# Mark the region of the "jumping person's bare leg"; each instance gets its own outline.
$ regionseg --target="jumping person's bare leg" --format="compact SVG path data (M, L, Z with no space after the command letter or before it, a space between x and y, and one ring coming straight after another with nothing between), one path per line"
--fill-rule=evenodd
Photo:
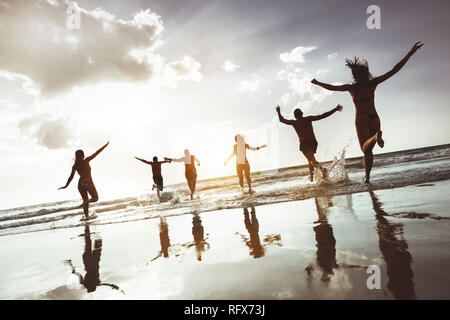
M246 175L247 184L249 189L249 193L253 193L252 187L251 184L251 180L250 175Z
M98 195L97 191L94 184L92 183L91 183L88 189L88 192L91 197L89 200L89 203L96 202L97 202L99 198Z
M248 167L244 170L247 183L249 189L249 193L252 193L253 191L251 185L250 168Z
M239 183L242 191L244 190L243 172L242 168L237 168L237 174L239 179Z
M87 199L83 201L83 208L84 214L86 219L88 219L89 215L89 200Z
M315 158L313 153L312 152L309 152L305 153L305 155L307 158L309 162L310 166L310 173L311 171L311 165L314 169L314 167L318 167L318 169L322 171L323 176L325 177L327 176L327 172L325 168L323 168L320 164ZM310 179L312 182L311 178Z
M195 182L193 180L189 179L186 181L188 182L188 186L190 190L190 196L191 200L193 199L193 195L195 190Z
M365 173L364 183L369 183L370 178L370 174L373 164L373 155L372 150L371 150L364 153L364 157Z
M383 131L379 130L376 135L377 137L377 143L382 149L384 146L384 140L382 138L382 132Z
M311 162L311 161L308 160L308 165L310 174L309 179L312 182L314 178L314 167Z
M371 120L365 115L361 115L356 117L356 126L359 142L364 155L365 176L364 180L365 184L370 182L370 175L373 164L373 149L376 143L378 143L380 147L384 147L384 141L382 138L382 132L380 129L380 121L378 117Z
M78 186L78 190L83 200L83 204L82 205L84 214L86 219L88 219L89 213L89 202L88 191L79 184Z

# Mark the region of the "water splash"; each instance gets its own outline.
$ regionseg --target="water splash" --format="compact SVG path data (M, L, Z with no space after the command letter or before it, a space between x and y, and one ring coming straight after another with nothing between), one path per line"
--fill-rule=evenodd
M324 177L321 171L316 168L315 167L316 186L321 186L329 184L333 184L342 183L349 181L348 172L345 167L345 156L346 150L348 146L346 146L341 152L339 158L335 156L331 164L327 169L327 177Z

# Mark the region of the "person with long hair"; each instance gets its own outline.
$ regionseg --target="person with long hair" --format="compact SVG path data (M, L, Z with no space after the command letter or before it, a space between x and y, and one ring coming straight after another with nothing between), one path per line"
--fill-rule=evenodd
M370 73L368 64L366 60L362 60L356 57L352 60L346 59L346 66L351 70L354 81L352 84L336 85L331 85L314 79L310 82L331 91L348 91L351 95L356 108L356 117L355 122L357 134L361 150L364 154L365 174L364 182L369 183L371 170L373 163L373 149L376 143L382 148L384 147L384 141L382 137L382 132L380 128L380 120L375 107L374 98L375 90L379 84L390 78L400 70L414 53L423 46L423 42L416 42L406 56L389 71L382 75L374 78Z
M89 157L85 157L83 150L77 150L75 153L75 161L70 175L65 186L59 188L58 190L64 189L68 187L74 176L75 172L79 173L80 178L78 184L78 189L81 196L82 196L83 202L82 206L86 220L90 219L89 218L89 203L98 201L98 194L92 179L91 172L90 161L92 160L101 152L108 146L109 142L102 147ZM89 195L92 197L89 199Z
M250 166L248 161L246 157L246 149L257 151L267 146L263 145L255 148L250 146L245 142L244 137L240 135L235 135L235 141L236 143L233 148L233 151L224 164L226 166L228 161L234 156L236 156L236 169L239 180L240 187L242 192L244 192L244 182L243 178L244 174L247 181L247 184L249 189L249 193L252 193L253 191L251 187Z

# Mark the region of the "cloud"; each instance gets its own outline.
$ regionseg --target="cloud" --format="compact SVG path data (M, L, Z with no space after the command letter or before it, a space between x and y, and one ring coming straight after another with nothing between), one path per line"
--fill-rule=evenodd
M298 46L290 51L290 52L281 53L280 56L281 61L285 63L299 63L301 64L305 62L305 54L317 49L318 48L314 46L306 47Z
M252 75L252 79L251 80L247 80L241 81L238 85L238 91L241 92L246 92L255 93L260 87L262 83L261 77L257 75Z
M164 58L154 52L162 42L160 36L164 28L160 17L150 10L138 11L131 20L122 20L100 8L89 11L79 7L75 3L64 0L31 0L27 1L11 0L0 0L0 19L1 23L0 34L0 71L6 72L11 77L21 77L27 81L32 81L44 95L51 95L79 85L107 80L114 81L146 81L162 72L167 72L178 79L187 79L200 81L199 64L186 57L183 61L164 64ZM68 19L73 12L79 13L80 29L67 27ZM71 6L77 10L71 11Z
M238 69L240 68L240 66L236 64L229 60L225 60L222 67L226 72L233 72Z
M58 149L68 147L71 141L74 137L67 118L55 118L48 114L37 114L24 119L19 122L18 126L22 133L31 139L36 141L36 143L49 149Z
M311 82L315 75L329 71L321 69L313 73L290 62L305 63L305 59L304 54L313 50L317 49L317 47L297 47L289 53L284 53L280 54L280 59L287 64L277 73L276 79L288 82L289 91L282 94L278 102L283 105L290 104L296 105L301 104L303 111L307 113L312 109L320 108L319 103L332 94L332 92L325 90L314 85Z
M167 85L172 88L176 88L180 81L191 81L200 82L202 79L202 73L200 72L201 64L193 58L188 56L184 56L183 60L169 63L165 65L162 74L162 78L163 84Z
M333 53L328 55L327 58L328 61L335 60L338 55L338 53L336 52Z

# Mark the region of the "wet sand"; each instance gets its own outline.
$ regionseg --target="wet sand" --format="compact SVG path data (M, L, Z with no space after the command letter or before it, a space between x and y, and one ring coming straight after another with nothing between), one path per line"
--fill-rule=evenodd
M315 198L253 207L249 202L245 208L232 209L105 225L97 225L0 236L0 299L416 299L450 299L450 276L447 271L450 267L450 225L449 200L450 180L440 182L389 189ZM368 276L366 270L369 265L378 265L381 270L381 289L368 290L366 283Z

